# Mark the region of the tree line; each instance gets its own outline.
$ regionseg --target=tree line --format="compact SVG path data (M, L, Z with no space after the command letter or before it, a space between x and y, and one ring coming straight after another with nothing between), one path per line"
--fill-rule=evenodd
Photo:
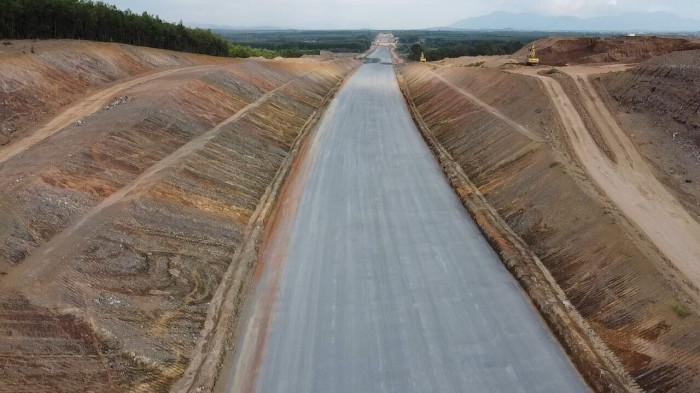
M225 40L207 30L187 28L181 23L176 24L163 21L158 17L147 13L137 14L129 10L123 11L102 2L94 2L90 0L0 0L0 37L8 39L55 39L59 38L80 39L120 43L219 56L229 56L229 45Z
M428 61L435 61L447 58L454 58L464 56L481 56L502 55L513 54L525 45L520 41L502 41L480 40L472 40L474 41L451 42L442 42L435 44L424 43L404 44L399 45L398 51L410 60L419 61L422 52Z

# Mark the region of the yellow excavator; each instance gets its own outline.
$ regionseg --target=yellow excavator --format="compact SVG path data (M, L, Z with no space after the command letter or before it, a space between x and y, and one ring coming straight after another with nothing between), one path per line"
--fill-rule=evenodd
M534 44L532 44L530 48L529 54L527 58L527 65L534 66L539 64L541 60L537 57L536 53L536 49Z

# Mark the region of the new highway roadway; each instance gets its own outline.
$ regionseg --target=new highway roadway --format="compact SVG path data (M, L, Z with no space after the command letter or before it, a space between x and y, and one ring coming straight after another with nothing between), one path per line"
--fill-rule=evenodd
M389 49L380 46L343 87L321 121L312 146L305 159L308 169L297 181L302 183L295 207L281 212L289 227L274 232L266 250L268 268L277 270L255 294L253 311L228 390L266 392L460 392L585 392L589 390L526 296L487 243L456 196L411 119L396 81Z

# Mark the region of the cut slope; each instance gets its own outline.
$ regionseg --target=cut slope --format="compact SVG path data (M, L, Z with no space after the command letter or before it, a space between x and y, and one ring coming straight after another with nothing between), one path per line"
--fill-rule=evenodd
M597 188L577 161L558 115L543 87L534 78L509 74L498 70L456 67L438 69L441 78L432 77L428 67L416 64L403 67L402 73L418 110L444 148L451 154L509 225L522 237L545 264L573 304L620 360L625 368L643 389L654 392L695 392L700 384L700 342L693 333L700 325L696 306L684 292L684 287L659 253ZM470 92L520 124L539 134L547 143L534 142L454 89L444 79Z
M38 123L45 121L69 104L85 98L85 94L89 94L110 85L115 81L161 69L206 64L222 64L233 60L176 52L136 47L126 45L68 40L31 41L18 39L0 47L0 101L4 107L0 114L0 145L5 145L21 137ZM112 97L101 97L107 100ZM114 95L119 92L115 88Z
M681 50L700 49L700 42L682 38L670 38L650 36L643 36L639 37L589 38L563 38L555 37L534 41L541 64L546 65L557 65L616 62L633 63L645 60L657 55ZM529 45L514 54L514 57L524 61L528 54Z
M170 73L127 88L122 92L129 99L85 117L81 125L72 124L0 163L0 214L7 219L0 226L0 324L14 327L0 333L0 356L5 372L0 391L165 391L183 373L207 315L208 303L240 242L252 213L288 154L291 144L346 75L358 64L352 58L277 61L232 61ZM40 108L41 94L27 94L28 107ZM162 51L109 45L158 57ZM35 321L49 321L38 329ZM42 67L28 71L42 73ZM52 55L62 57L60 49Z
M606 75L593 81L603 97L611 96L608 101L616 111L624 130L631 130L627 136L634 141L641 154L651 163L659 179L666 183L688 210L700 218L700 134L700 51L683 51L657 57L643 63L636 68L624 72Z

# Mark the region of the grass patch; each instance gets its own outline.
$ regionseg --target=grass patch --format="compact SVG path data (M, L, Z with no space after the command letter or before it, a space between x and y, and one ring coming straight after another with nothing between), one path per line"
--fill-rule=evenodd
M683 319L689 317L691 314L690 310L685 306L679 303L677 303L672 306L672 308L674 312L679 318Z

